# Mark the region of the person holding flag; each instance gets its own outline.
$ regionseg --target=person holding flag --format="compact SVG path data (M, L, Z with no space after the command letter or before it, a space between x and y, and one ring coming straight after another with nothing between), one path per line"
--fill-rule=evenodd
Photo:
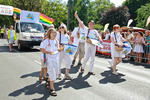
M75 28L72 33L72 37L74 37L74 45L78 46L78 48L76 54L74 56L74 60L72 61L72 65L74 65L75 61L77 56L79 55L79 60L78 65L81 66L82 65L81 62L82 58L84 58L85 50L85 35L84 30L81 24L79 22L79 27Z
M59 75L58 79L61 79L61 65L63 58L65 61L66 66L65 79L69 80L73 80L72 79L69 75L69 71L71 67L71 59L70 55L68 55L63 51L62 50L59 54L59 64L58 62L59 68ZM67 33L67 29L66 25L62 23L59 28L59 33L57 33L57 38L60 44L61 49L63 47L65 47L63 46L68 44L68 43L72 44L72 41L70 39L68 34Z
M94 21L90 20L89 23L89 28L84 25L78 16L76 12L75 14L75 18L76 17L78 21L84 29L86 39L85 46L85 54L82 65L81 70L82 74L84 71L84 67L85 69L86 64L90 57L91 57L90 66L90 68L88 74L91 75L96 75L93 73L93 69L95 57L96 49L96 45L94 45L90 42L90 38L91 40L92 38L97 40L97 39L102 42L102 40L98 33L94 28Z

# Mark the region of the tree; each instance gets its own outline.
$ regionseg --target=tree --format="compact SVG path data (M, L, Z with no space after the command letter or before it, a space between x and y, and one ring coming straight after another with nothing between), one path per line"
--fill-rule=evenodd
M70 20L69 18L70 22L70 29L73 30L75 26L76 28L78 25L78 23L75 17L74 18L74 14L77 10L79 16L86 26L88 22L88 18L87 13L89 4L89 0L70 0L70 8L71 6L70 13Z
M127 0L122 4L125 5L129 8L129 12L131 16L130 15L130 19L134 19L132 20L136 19L137 15L137 11L136 13L137 9L138 9L143 5L148 4L146 3L150 3L150 0ZM132 25L131 23L132 26L136 26L137 22L135 21L137 20L133 21Z
M141 8L140 8L136 11L137 13L137 19L136 17L137 25L135 26L145 28L146 27L146 23L148 18L150 15L150 10L149 12L150 8L150 3L146 4L145 6L141 6Z
M115 8L117 7L112 7L104 12L102 15L102 18L100 20L101 24L104 25L107 23L110 23L109 28L111 31L113 26L113 25L118 24L121 26L126 26L130 16L129 11L128 13L129 10L127 6L120 6L122 7L119 7Z

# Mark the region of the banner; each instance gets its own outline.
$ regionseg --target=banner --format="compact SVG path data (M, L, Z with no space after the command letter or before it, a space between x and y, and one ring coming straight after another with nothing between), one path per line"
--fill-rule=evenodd
M99 47L103 48L103 46L101 45L100 41L93 39L91 39L92 44Z
M101 45L104 47L102 48L97 46L96 49L97 52L105 55L111 55L111 41L107 40L103 40L103 43Z
M65 44L64 47L64 52L68 55L74 55L75 54L77 50L77 46L73 45Z
M39 21L39 19L40 13L38 12L27 11L21 10L21 22L29 22L38 23Z
M11 6L0 5L0 15L7 15L12 16L13 14L13 7Z
M126 46L123 46L123 51L121 53L126 55L129 54L131 52L132 48L129 42L123 42L124 43L124 45L126 45ZM126 47L127 46L127 47Z

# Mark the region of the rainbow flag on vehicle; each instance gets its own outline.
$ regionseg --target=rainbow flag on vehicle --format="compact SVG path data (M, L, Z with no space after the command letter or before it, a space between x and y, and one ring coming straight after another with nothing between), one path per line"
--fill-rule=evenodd
M20 20L21 9L17 8L14 7L13 10L13 16L15 21L18 20Z
M45 15L41 13L40 14L40 18L39 22L44 25L48 27L54 22L54 19L50 18Z

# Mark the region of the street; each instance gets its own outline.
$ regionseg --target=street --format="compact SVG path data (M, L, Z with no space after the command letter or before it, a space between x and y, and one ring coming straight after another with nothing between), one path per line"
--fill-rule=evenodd
M95 76L90 76L87 74L89 69L89 63L87 63L85 71L82 75L80 72L80 67L76 66L78 62L77 58L75 65L71 68L70 72L70 76L74 77L72 81L66 80L56 80L55 84L55 88L58 96L54 97L49 95L49 90L45 86L45 80L41 83L38 81L41 67L41 62L40 58L41 54L39 48L29 49L23 50L21 51L17 49L17 46L13 47L13 51L9 53L8 43L6 39L0 39L0 66L1 70L0 71L0 100L150 100L150 66L145 64L141 64L123 60L123 63L119 64L117 67L119 74L118 76L113 75L111 68L108 62L110 60L110 57L104 56L96 53L94 68ZM65 72L65 64L63 61L62 66L63 66L62 70L63 76Z

